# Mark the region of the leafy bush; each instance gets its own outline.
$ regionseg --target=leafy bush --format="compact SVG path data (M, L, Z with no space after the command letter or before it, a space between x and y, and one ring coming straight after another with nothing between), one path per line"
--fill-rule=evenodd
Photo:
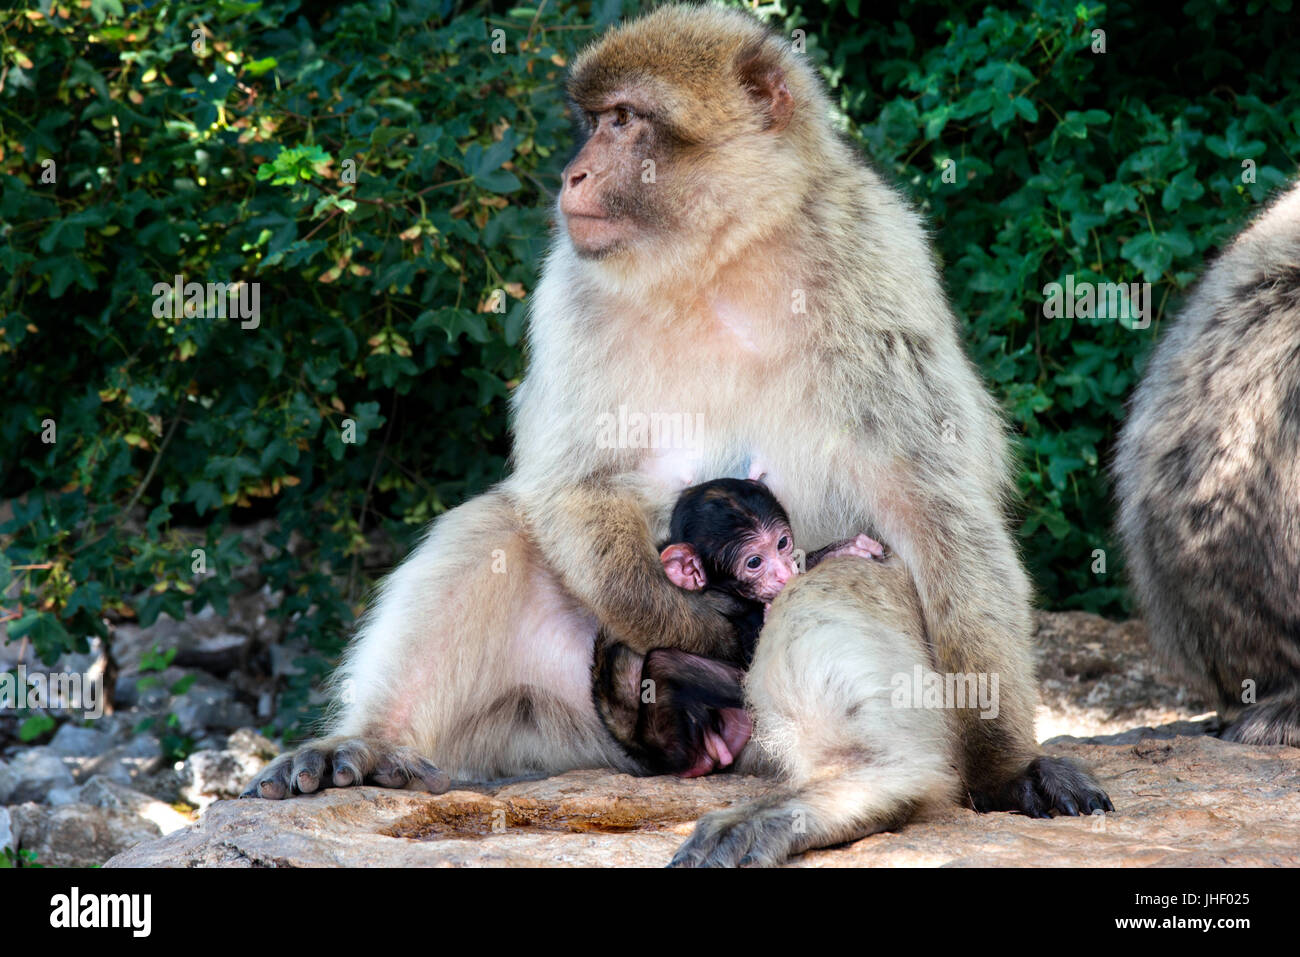
M826 71L870 156L909 191L934 223L949 288L971 350L1006 409L1021 442L1022 547L1045 605L1117 613L1130 607L1118 579L1110 490L1104 472L1123 407L1160 327L1212 254L1295 170L1300 151L1300 31L1290 0L1249 4L1248 16L1228 0L1190 0L1177 18L1156 4L1081 4L1071 10L1049 0L1031 0L1001 9L981 3L906 3L888 25L854 2L807 6L790 23L826 45ZM1077 282L1152 282L1151 326L1140 330L1111 316L1082 319L1044 317L1043 289L1071 273ZM1094 52L1094 30L1104 30L1104 52ZM1242 182L1246 160L1254 162L1254 183ZM1106 573L1098 573L1094 549L1104 550Z
M246 555L230 524L270 513L279 520L260 570L287 598L277 611L327 656L337 651L364 592L365 533L381 522L404 543L419 524L501 476L506 452L504 402L521 369L522 296L533 284L548 228L548 190L570 138L559 86L566 52L595 28L578 7L506 16L461 15L450 3L361 3L319 13L296 3L103 4L20 14L4 31L0 268L5 271L0 350L4 354L0 494L14 499L0 572L20 577L8 637L28 637L46 658L106 631L102 617L152 619L212 603L223 611ZM167 316L172 306L154 287L180 276L187 282L259 282L260 323ZM130 519L137 502L150 508L143 524ZM313 657L303 685L325 666ZM197 542L180 530L206 528Z
M115 621L225 605L249 563L286 596L276 613L318 650L288 695L287 718L340 647L377 565L374 533L381 529L401 550L423 522L501 477L506 457L504 402L521 371L520 328L548 230L550 193L572 138L562 106L562 69L574 50L631 3L549 3L502 13L446 0L318 5L293 1L135 4L96 0L16 13L0 31L0 383L0 500L0 571L10 640L26 636L47 660ZM1123 406L1155 333L1210 254L1293 168L1300 151L1300 43L1288 0L1253 4L1249 18L1216 0L1191 0L1175 23L1135 3L1065 9L1046 0L1010 5L908 2L890 19L835 0L763 11L789 33L801 28L843 111L845 128L930 216L970 347L1011 418L1022 448L1022 544L1046 604L1122 612L1126 600L1116 581L1104 464ZM1045 318L1042 287L1069 274L1080 280L1154 283L1155 322L1138 330L1112 319ZM179 275L186 282L259 283L257 322L173 314L165 288ZM277 529L250 555L235 527L271 515ZM1092 571L1097 547L1110 557L1107 574ZM1106 53L1092 53L1093 29L1105 29ZM1242 183L1242 160L1255 162L1255 183Z

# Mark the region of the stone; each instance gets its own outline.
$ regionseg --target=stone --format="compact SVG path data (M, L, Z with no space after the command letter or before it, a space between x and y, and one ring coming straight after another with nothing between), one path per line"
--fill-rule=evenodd
M254 718L248 706L234 700L233 692L223 687L194 686L173 701L171 711L176 716L181 732L191 736L199 736L211 729L230 730L253 724Z
M16 849L35 853L35 864L57 867L87 867L101 864L127 849L158 837L161 832L156 824L130 810L101 808L82 804L73 804L50 808L30 802L9 808Z
M7 766L0 767L0 804L18 804L30 801L44 801L51 789L72 787L75 783L72 773L65 765L61 757L46 746L24 748L12 756Z
M276 753L276 748L270 741L252 729L244 728L236 731L227 738L224 748L196 751L187 758L179 772L180 794L184 800L202 809L219 799L238 797L251 778L257 774Z
M1178 721L1191 721L1203 718L1215 707L1190 695L1184 685L1163 670L1148 644L1145 625L1140 621L1113 622L1090 613L1076 612L1039 612L1036 617L1035 648L1038 660L1041 705L1036 716L1040 741L1060 735L1089 736L1114 734L1141 727L1159 727Z
M99 756L87 759L72 759L76 765L75 776L78 781L84 782L97 775L109 777L127 785L144 775L150 774L158 770L162 764L163 753L160 740L152 734L142 732L126 743L113 748Z
M89 728L66 722L59 728L48 745L51 751L63 756L90 757L98 756L113 746L113 740L109 735L95 728Z
M53 788L48 793L44 803L52 807L78 803L81 801L81 786L66 788Z
M15 850L11 819L10 813L7 807L0 806L0 856L2 856L6 850Z
M216 801L194 825L117 855L106 866L664 866L702 813L756 797L770 789L769 780L726 774L691 780L668 777L637 778L606 771L577 771L547 779L437 795L368 787L331 790L287 801ZM1247 747L1204 736L1146 737L1135 743L1086 743L1062 737L1047 750L1089 765L1112 796L1116 812L1092 817L1039 820L1012 814L980 815L956 806L934 811L894 832L875 835L838 848L810 852L792 862L798 866L1300 866L1300 749Z
M115 684L115 703L118 708L138 708L143 711L150 713L162 710L170 700L171 695L168 689L174 681L185 675L179 668L169 668L161 672L127 672L120 674Z
M191 824L191 818L165 803L110 778L102 776L92 777L81 789L80 803L106 809L127 810L155 824L161 833L165 835Z

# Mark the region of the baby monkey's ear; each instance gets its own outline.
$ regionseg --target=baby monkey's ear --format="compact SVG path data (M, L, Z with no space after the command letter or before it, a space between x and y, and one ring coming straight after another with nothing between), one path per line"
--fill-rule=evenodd
M664 548L660 556L665 573L672 582L679 587L693 591L703 589L707 584L707 577L697 554L692 546L682 543L673 543Z

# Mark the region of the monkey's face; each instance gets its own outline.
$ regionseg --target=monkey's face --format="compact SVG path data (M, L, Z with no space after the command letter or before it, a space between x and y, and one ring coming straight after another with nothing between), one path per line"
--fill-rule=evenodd
M575 251L588 260L632 253L634 266L653 272L654 263L693 263L728 237L728 232L763 230L760 213L791 205L789 172L797 156L784 132L794 114L794 100L786 80L795 63L785 46L753 19L737 12L703 12L683 31L671 10L610 32L575 61L567 86L575 118L584 122L585 142L564 173L559 209ZM760 188L764 183L781 183L781 189Z
M764 603L772 601L798 571L795 563L793 536L787 524L777 523L760 529L748 538L740 552L734 573L740 591L747 597Z
M657 127L648 106L630 94L616 93L585 109L579 106L588 128L588 137L580 151L565 169L559 205L569 236L577 252L584 257L601 258L617 253L654 234L663 220L654 193L659 165L663 160L664 132Z

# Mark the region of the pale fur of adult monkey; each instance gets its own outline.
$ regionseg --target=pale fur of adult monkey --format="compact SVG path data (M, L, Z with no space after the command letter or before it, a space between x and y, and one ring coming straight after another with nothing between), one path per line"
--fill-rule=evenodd
M794 854L895 828L923 809L952 802L960 792L952 709L902 706L895 699L899 676L911 676L917 666L928 672L934 667L919 600L910 575L896 555L873 561L849 557L831 558L808 574L794 579L774 602L745 685L746 698L756 717L755 738L741 756L737 769L777 775L783 786L756 802L707 815L673 861L675 867L719 863L776 865Z
M788 509L796 539L811 549L864 531L890 546L912 575L939 671L999 675L999 717L981 721L971 709L949 715L961 779L973 806L1038 814L1110 806L1085 772L1039 755L1033 728L1037 695L1030 641L1030 590L1002 514L1011 485L1004 425L962 347L921 220L832 130L829 103L810 64L753 19L732 9L669 6L609 33L576 60L570 94L593 118L593 136L566 172L561 206L603 187L618 218L562 219L530 308L528 372L514 395L514 470L499 487L441 517L409 558L390 576L340 668L332 734L269 767L248 792L273 797L316 788L332 768L335 783L420 778L427 787L446 787L445 776L480 778L604 765L623 767L626 759L603 730L591 704L588 671L597 622L639 653L663 645L709 654L731 641L722 615L666 580L654 548L681 488L709 477L759 474ZM862 788L871 749L845 748L818 773L845 779L840 800L814 801L816 835L869 829L932 793L922 782L888 814ZM816 665L788 688L762 692L775 711L827 676L850 688L857 673L853 629L872 634L874 606L839 597ZM620 410L687 415L704 426L689 449L606 448L597 438L602 420ZM761 644L798 646L800 614L766 626ZM631 145L608 148L618 169L591 166L592 143L616 143L623 128L640 130ZM735 863L707 853L705 863Z
M1300 186L1294 186L1229 245L1204 276L1180 315L1162 336L1132 402L1114 465L1129 572L1155 649L1192 687L1214 699L1229 724L1223 736L1250 743L1300 745Z

